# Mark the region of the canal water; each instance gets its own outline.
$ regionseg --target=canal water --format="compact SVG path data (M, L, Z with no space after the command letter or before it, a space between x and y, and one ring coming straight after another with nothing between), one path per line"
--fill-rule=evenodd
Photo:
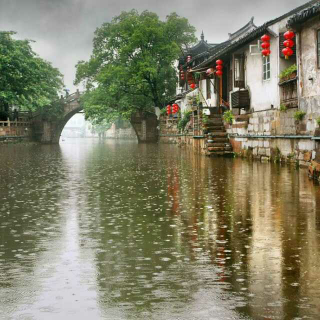
M46 320L57 319L108 319L112 320L133 319L179 320L242 319L320 319L320 189L309 181L305 170L297 170L292 167L234 159L210 159L171 145L139 145L135 142L123 141L66 140L58 146L40 145L0 145L0 319Z

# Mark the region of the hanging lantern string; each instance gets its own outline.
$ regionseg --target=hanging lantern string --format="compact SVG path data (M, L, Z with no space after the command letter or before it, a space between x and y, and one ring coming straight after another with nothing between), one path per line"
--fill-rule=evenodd
M219 60L216 60L216 76L217 74L220 78L223 74L223 61L221 59L217 59Z
M261 42L261 47L263 50L261 52L263 56L269 56L271 53L270 48L269 50L270 46L270 39L271 39L269 35L268 34L264 34L261 38L262 44Z
M283 44L285 47L282 51L285 57L285 59L289 59L289 57L293 55L294 52L293 51L291 48L293 47L295 43L292 39L295 37L295 33L293 31L289 30L288 31L284 33L284 38L286 39L283 43Z

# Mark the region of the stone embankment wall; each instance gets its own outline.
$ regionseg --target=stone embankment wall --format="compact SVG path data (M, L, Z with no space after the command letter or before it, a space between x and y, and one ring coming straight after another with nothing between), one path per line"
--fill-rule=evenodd
M12 140L25 139L27 140L31 139L31 133L32 131L30 126L22 125L9 125L11 126L5 125L7 126L0 126L0 141Z
M227 126L227 131L230 137L234 152L242 156L249 157L265 161L276 161L293 162L301 166L309 166L312 160L314 160L318 157L319 149L317 137L316 122L313 117L307 117L299 122L294 119L294 114L298 109L290 109L283 112L276 110L272 110L237 116L233 124Z
M191 129L192 125L192 119L190 124L190 128L186 127L186 128L183 134L178 128L178 119L169 119L165 117L160 117L159 126L160 133L159 138L159 143L176 144L180 146L178 147L182 147L186 146L192 148L195 152L200 153L205 153L205 140L200 138L196 139L194 138L194 134ZM202 134L202 132L197 132L198 135Z

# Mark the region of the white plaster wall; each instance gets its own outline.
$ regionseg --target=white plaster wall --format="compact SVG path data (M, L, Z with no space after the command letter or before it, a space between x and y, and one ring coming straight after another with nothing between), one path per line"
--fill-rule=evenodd
M206 80L201 80L199 84L200 88L201 91L204 99L201 99L206 101L203 101L203 106L206 107L216 107L217 105L217 96L214 92L214 88L212 84L214 81L214 79L211 79L210 85L211 91L211 98L209 99L207 99L207 91ZM202 98L202 96L200 97Z
M292 58L289 60L282 59L279 55L279 32L286 32L286 24L288 19L284 19L279 22L269 27L274 34L275 35L271 35L270 46L271 53L270 58L270 80L263 80L263 60L262 55L250 55L249 49L249 45L235 53L244 53L246 57L245 70L245 77L246 85L250 91L251 101L251 107L255 111L259 111L271 109L272 107L276 109L280 108L280 89L278 85L279 81L279 73L293 63ZM257 44L256 40L250 44ZM234 69L232 63L230 68ZM234 88L234 90L238 90L238 88Z
M245 51L246 57L246 84L249 88L251 97L251 107L256 111L271 109L273 104L276 109L280 103L279 95L278 78L278 38L271 37L270 44L271 55L270 56L270 74L271 76L269 80L263 80L263 60L262 55L250 55L249 48Z
M301 50L298 52L301 54L299 64L300 68L299 73L300 91L302 98L309 98L314 97L320 95L320 69L317 68L317 50L316 33L320 28L320 22L318 16L315 20L314 18L304 25L299 36L299 43L301 46ZM309 110L314 112L317 110ZM313 81L308 79L313 78Z

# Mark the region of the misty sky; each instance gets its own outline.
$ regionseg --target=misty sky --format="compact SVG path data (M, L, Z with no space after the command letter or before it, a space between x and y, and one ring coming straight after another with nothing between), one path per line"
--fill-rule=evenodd
M204 30L205 38L208 42L217 43L228 39L228 33L235 31L244 25L254 16L254 21L257 26L267 21L283 14L307 2L307 0L270 0L266 1L258 0L173 0L0 0L0 31L7 31L11 30L18 32L18 37L30 39L37 41L33 45L34 50L43 58L49 61L64 74L66 87L74 91L75 64L80 60L87 60L92 50L93 33L97 27L123 11L127 11L134 8L140 11L147 10L155 12L163 19L169 13L176 12L181 16L188 18L190 23L196 27L198 38Z

